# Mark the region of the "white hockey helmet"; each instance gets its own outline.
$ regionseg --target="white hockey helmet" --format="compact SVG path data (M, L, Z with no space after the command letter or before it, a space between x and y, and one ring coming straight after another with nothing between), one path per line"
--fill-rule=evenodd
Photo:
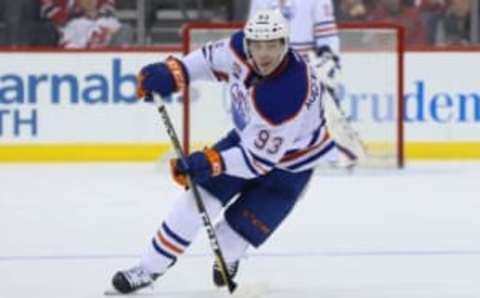
M289 28L288 23L279 10L259 10L248 20L244 28L245 42L252 41L266 41L270 40L283 39L284 45L284 49L280 58L281 61L288 51L289 35ZM247 55L251 56L248 52L248 45L246 44Z
M253 15L248 21L245 26L244 31L245 36L247 40L265 40L284 39L288 44L289 32L288 23L281 13L277 10L260 10Z

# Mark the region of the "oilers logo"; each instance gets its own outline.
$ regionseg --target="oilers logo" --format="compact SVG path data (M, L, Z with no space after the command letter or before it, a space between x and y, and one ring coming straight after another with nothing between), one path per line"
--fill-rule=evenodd
M233 83L230 88L231 106L231 110L234 124L238 130L243 130L250 121L250 111L248 103L245 92L239 85L238 83Z

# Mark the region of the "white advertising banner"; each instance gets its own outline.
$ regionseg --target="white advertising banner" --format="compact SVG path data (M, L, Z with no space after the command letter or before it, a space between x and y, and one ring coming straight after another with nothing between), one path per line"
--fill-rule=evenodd
M480 69L480 53L470 52L420 52L418 53L407 53L406 58L406 84L405 109L406 139L412 141L480 141L480 87L478 79L478 69Z
M0 53L0 140L1 144L59 143L166 143L168 139L153 107L138 101L135 97L135 75L143 65L161 60L171 53L139 52L23 52L19 53L9 52ZM477 72L480 67L480 53L470 52L414 52L406 54L405 103L405 131L406 141L436 141L441 142L480 141L480 91ZM363 54L347 53L343 60L345 77L342 96L342 104L353 120L377 123L385 122L384 127L393 127L396 116L394 91L397 81L393 56L377 54L367 66L358 59ZM192 92L192 112L193 140L202 134L214 138L227 129L227 124L218 124L229 119L223 114L229 103L219 105L209 98L222 95L223 89L215 86L199 87L194 85ZM179 132L181 127L181 98L177 96L170 101L168 106ZM374 136L376 129L368 129ZM377 131L381 136L385 131Z
M138 70L147 63L156 62L165 58L166 54L150 53L87 53L65 53L0 53L0 143L104 143L159 142L166 140L164 130L153 106L138 101L135 96L135 81ZM181 116L179 108L173 108L171 112L179 127Z

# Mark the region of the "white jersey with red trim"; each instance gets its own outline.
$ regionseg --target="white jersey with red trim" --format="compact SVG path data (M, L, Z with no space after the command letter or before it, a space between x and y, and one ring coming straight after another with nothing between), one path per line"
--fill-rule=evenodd
M339 40L334 12L334 8L331 0L251 0L250 13L250 17L256 12L261 9L279 9L285 18L289 21L290 29L290 43L291 47L306 56L309 52L323 47L328 46L333 53L338 56L339 52Z
M334 147L334 143L327 133L321 100L323 96L328 96L328 92L324 92L311 66L295 52L289 50L285 58L275 71L267 77L260 77L253 70L244 48L245 44L243 32L239 31L227 39L210 43L184 57L182 61L190 81L202 79L224 81L228 84L228 94L231 103L232 119L240 139L239 145L220 152L226 167L225 173L232 176L247 178L253 178L267 173L274 168L279 168L294 172L298 172L313 168L325 154Z

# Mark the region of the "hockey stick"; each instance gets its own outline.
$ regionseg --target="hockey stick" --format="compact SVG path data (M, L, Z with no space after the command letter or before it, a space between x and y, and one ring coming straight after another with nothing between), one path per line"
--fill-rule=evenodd
M187 183L192 190L200 217L206 230L211 247L215 256L216 261L220 266L221 271L223 278L227 285L229 292L233 293L237 287L237 285L232 279L228 271L224 257L219 245L219 243L209 216L207 212L196 183L187 174ZM183 151L177 135L162 98L157 94L146 95L153 98L153 100L157 106L158 111L164 124L177 157L186 165L186 157Z

